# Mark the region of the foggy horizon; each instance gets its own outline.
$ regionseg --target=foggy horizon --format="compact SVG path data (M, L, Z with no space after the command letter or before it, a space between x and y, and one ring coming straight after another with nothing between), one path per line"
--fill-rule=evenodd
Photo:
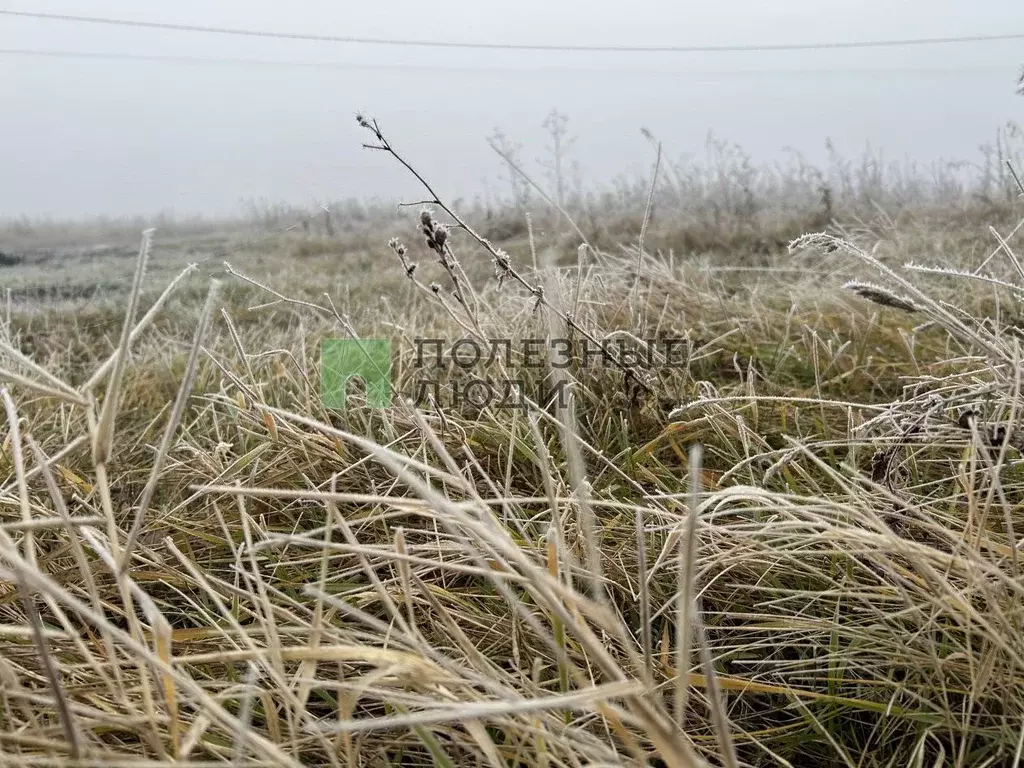
M845 159L857 160L869 143L891 160L979 160L978 147L1022 112L1013 87L1023 59L1020 40L863 49L679 53L631 53L440 49L240 37L0 16L0 49L32 50L36 55L0 54L0 99L6 105L0 166L0 218L218 214L238 213L244 199L306 205L322 200L411 198L419 193L412 181L382 155L360 148L365 137L353 118L358 111L378 119L390 138L445 196L474 198L499 188L504 167L486 141L496 127L523 147L522 158L536 175L547 143L541 124L551 108L566 114L585 188L605 184L618 175L646 173L653 158L639 130L644 125L663 142L667 160L702 156L707 133L742 147L757 164L779 160L789 146L822 165L827 138ZM769 9L747 0L686 9L634 1L627 17L617 4L597 3L582 12L530 0L508 16L461 1L433 5L393 2L342 8L308 2L299 9L227 0L214 6L190 0L169 7L115 0L80 2L7 2L5 9L283 32L480 43L652 46L794 44L1000 34L1024 20L1024 9L1008 0L990 0L967 7L954 2L843 2L827 8L802 0ZM173 60L117 60L54 57L53 52L177 58Z

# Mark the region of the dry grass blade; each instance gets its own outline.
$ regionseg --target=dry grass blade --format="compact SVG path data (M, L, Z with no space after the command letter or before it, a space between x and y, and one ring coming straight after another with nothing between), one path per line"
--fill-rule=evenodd
M43 379L48 386L62 393L65 397L84 404L84 400L79 393L59 378L51 373L8 343L0 341L0 352L9 356L32 371L36 376Z
M105 464L109 458L114 432L114 423L117 412L128 349L144 278L151 250L153 230L148 228L143 233L132 287L127 308L121 337L114 361L110 384L106 392L94 435L93 450L93 459L95 464Z
M591 502L592 488L586 477L585 465L578 442L578 427L576 417L576 399L571 382L564 369L552 364L551 377L558 392L566 393L565 402L559 393L556 405L557 413L570 482L576 501L578 525L583 541L583 548L586 553L585 569L590 581L589 587L592 599L603 604L608 603L603 576L602 556L597 521ZM546 260L541 265L546 277L546 294L555 298L561 304L565 303L553 264ZM554 316L548 315L548 334L551 339L557 338L560 330Z
M113 625L106 616L94 610L70 593L50 577L39 572L20 556L10 539L0 530L0 554L14 570L14 578L23 578L28 587L48 595L80 616L98 629L108 631L117 641L143 661L153 665L163 673L174 676L176 683L192 697L197 705L202 706L219 724L233 729L237 729L237 719L206 693L200 685L153 654L147 646L135 640L131 634ZM257 733L253 732L245 734L253 749L264 752L280 764L299 768L300 764L285 753L274 744Z
M685 727L688 704L689 678L693 632L692 622L695 609L695 582L701 463L702 451L700 445L694 445L689 450L690 489L689 506L683 532L678 541L677 559L676 626L676 656L675 705L676 723L681 729Z
M416 624L409 564L405 557L407 553L404 530L399 527L395 533L395 551L398 556L396 563L398 568L403 597L406 606L408 626L412 633L416 634Z
M177 688L172 675L158 671L158 681L164 695L164 702L169 722L169 735L171 746L171 755L176 761L181 755L181 721L179 716ZM171 627L163 614L156 610L151 610L148 617L152 630L154 645L154 653L166 667L173 667L172 632Z
M131 331L128 337L126 348L130 348L141 336L152 323L171 297L182 281L197 270L196 264L190 264L183 269L168 285L151 307ZM83 392L89 392L96 388L117 364L122 358L122 350L120 346L116 352L107 358L94 372L87 382L81 388Z
M38 393L46 397L76 405L84 406L88 403L85 398L76 393L70 393L35 381L15 372L0 367L0 379Z
M567 211L548 195L546 191L538 184L533 179L511 156L493 143L489 142L491 147L509 167L541 195L543 199L563 217L583 242L589 244L585 235L573 218Z
M658 174L660 169L662 154L662 143L656 142L656 158L652 173L651 182L646 201L638 240L636 269L633 280L634 290L638 289L641 279L644 251L644 243L653 208L655 192L657 188Z
M186 370L179 389L160 445L157 452L150 475L138 505L135 518L123 551L119 570L123 574L129 566L132 551L144 524L147 512L173 440L194 385L201 347L208 330L218 298L221 285L220 280L211 280L205 304L200 317L186 365Z
M638 506L634 512L637 555L637 575L640 609L640 625L638 629L641 637L641 647L644 658L644 673L646 681L653 682L654 657L651 624L651 602L647 556L646 510L642 507Z
M578 692L554 695L538 699L517 701L488 701L454 705L450 707L421 711L399 716L359 720L345 721L323 726L326 731L351 733L374 730L408 728L417 725L435 724L492 717L500 717L532 712L556 710L591 709L598 702L604 702L642 693L643 684L627 681L596 686Z
M21 601L32 628L37 651L54 699L58 716L68 747L71 758L77 760L82 756L83 752L81 743L58 667L50 652L43 625L32 594L23 579L18 579L18 585Z
M735 768L739 765L734 743L730 731L730 722L723 693L718 681L718 677L709 647L700 610L695 599L693 606L692 615L693 633L701 660L708 693L709 708L721 759L725 768Z
M82 446L88 443L88 436L83 434L76 437L69 441L45 461L27 470L25 476L25 480L30 480L40 473L51 470L53 465L63 460L68 456L79 450ZM0 488L0 495L5 495L12 490L11 483ZM18 483L17 478L15 478L15 485Z
M6 387L0 387L0 398L3 402L9 427L9 441L17 483L19 504L22 522L25 526L23 545L25 556L29 563L36 566L36 556L32 523L33 521L29 498L22 446L20 419L17 409Z

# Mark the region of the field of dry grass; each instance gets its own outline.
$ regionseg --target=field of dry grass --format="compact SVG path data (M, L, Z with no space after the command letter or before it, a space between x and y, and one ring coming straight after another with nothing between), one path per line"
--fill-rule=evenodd
M822 208L810 176L800 205L785 206L782 188L752 184L739 208L705 183L701 208L684 176L668 174L665 187L572 208L573 225L539 204L529 232L518 213L472 207L464 220L428 188L429 212L373 210L326 226L206 225L143 237L129 228L6 230L0 357L4 422L0 479L0 765L663 766L1017 766L1024 747L1024 588L1017 549L1024 532L1021 417L1020 204L1013 196L956 203L920 196L899 206L853 205L863 185ZM320 392L321 341L354 337L392 341L392 407L370 408L356 386L344 410L325 408ZM622 342L677 339L676 365L573 359L567 367L528 364L518 343L563 338ZM505 366L431 368L440 395L433 403L409 403L422 378L416 339L514 340ZM452 402L452 390L484 375L524 383L523 408ZM538 398L561 376L569 383L565 401ZM369 121L370 140L388 150L385 136Z

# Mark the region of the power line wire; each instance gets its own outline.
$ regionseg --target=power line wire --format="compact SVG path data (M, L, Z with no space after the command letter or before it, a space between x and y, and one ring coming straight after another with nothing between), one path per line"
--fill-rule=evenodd
M911 68L899 67L824 69L688 70L616 69L568 67L523 68L405 64L390 64L320 61L279 60L225 57L203 57L176 55L78 51L43 49L0 49L0 56L24 56L40 58L51 58L193 64L220 64L271 67L283 67L364 71L426 71L523 74L549 74L553 71L594 75L644 75L661 74L667 76L691 75L712 77L729 76L795 75L898 73L944 76L986 72L990 73L1005 72L1008 67L986 66L947 68Z
M482 43L345 36L303 33L276 32L225 27L169 23L23 11L0 10L0 15L81 23L90 23L129 27L309 41L375 45L432 47L437 48L577 52L651 53L758 52L918 46L922 45L956 44L1024 39L1024 32L965 36L810 43L697 46L648 46Z

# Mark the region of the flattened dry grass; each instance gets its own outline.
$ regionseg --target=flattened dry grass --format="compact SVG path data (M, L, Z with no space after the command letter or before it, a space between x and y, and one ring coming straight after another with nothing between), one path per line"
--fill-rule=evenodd
M329 411L320 402L318 345L324 337L391 338L396 392L411 396L418 382L415 338L541 338L565 333L563 318L526 291L481 280L467 233L451 229L449 264L430 264L417 243L419 287L384 248L368 284L387 287L380 301L324 296L320 257L270 274L227 267L206 332L196 332L207 287L190 278L149 315L156 298L140 267L139 310L63 326L38 311L11 317L3 342L7 426L0 456L0 753L8 765L157 765L622 765L1012 765L1020 757L1024 698L1024 604L1017 547L1021 533L1020 344L1005 322L981 319L981 308L1016 300L1012 260L1005 252L990 268L1007 286L960 279L956 309L930 276L916 312L876 304L840 286L848 280L874 280L903 295L909 289L883 270L887 264L930 260L927 241L889 241L874 264L858 243L819 235L757 273L735 273L646 253L585 251L573 266L557 268L518 253L513 265L555 308L598 337L686 338L681 365L659 370L648 394L634 399L618 367L571 365L572 407L533 402L525 409L412 405L400 397L384 412L352 393L346 411ZM513 356L501 376L546 385L552 373ZM466 278L464 304L428 284ZM430 374L449 384L465 374L449 366Z

